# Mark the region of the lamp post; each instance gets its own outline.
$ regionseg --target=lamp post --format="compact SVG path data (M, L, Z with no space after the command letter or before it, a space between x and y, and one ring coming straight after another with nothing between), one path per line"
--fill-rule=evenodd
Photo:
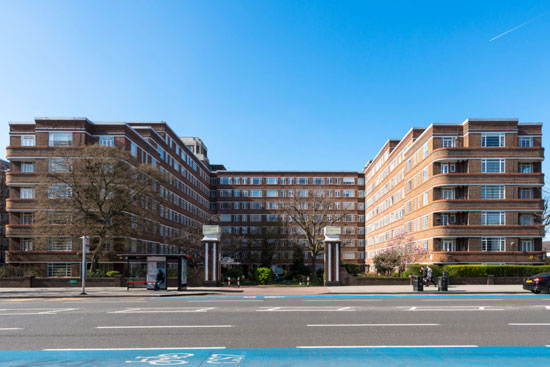
M81 237L82 239L82 257L81 270L81 274L82 290L80 295L87 295L85 291L86 271L86 254L89 250L89 237L85 234Z

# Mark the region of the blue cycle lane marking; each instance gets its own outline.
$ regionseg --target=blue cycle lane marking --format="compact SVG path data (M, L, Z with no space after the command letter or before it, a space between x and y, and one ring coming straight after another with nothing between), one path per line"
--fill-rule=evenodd
M259 295L241 296L173 296L155 297L152 299L161 299L165 300L176 299L186 299L190 300L205 299L212 299L210 300L223 299L346 299L369 298L387 298L392 299L399 298L526 298L549 297L548 295L536 294L463 294L456 294L416 295L369 295L362 294L358 295L273 295L263 296Z
M363 347L340 348L334 347L325 348L217 349L146 349L116 350L77 350L55 351L0 351L0 366L5 367L67 367L166 366L186 366L193 367L216 366L265 367L302 367L359 366L380 367L397 366L448 367L481 366L541 366L550 364L550 348L543 346L538 347Z

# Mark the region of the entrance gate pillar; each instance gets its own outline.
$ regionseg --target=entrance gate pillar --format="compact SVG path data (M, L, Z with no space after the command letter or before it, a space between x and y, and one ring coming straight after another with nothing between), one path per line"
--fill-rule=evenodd
M221 251L221 245L220 241L221 237L221 230L219 225L203 225L203 233L204 237L201 241L204 247L204 277L203 286L218 286L220 281L221 271L220 261Z
M333 226L328 226L323 229L325 238L324 241L324 271L325 273L324 286L337 286L341 285L340 280L340 263L341 227Z

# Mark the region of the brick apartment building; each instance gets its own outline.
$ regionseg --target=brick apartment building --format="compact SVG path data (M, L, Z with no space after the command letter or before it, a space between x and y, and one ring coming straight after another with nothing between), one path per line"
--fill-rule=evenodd
M6 261L13 265L38 266L48 275L77 275L79 271L78 234L71 238L51 239L52 246L46 250L33 248L33 213L37 210L34 196L37 185L50 185L43 180L47 171L56 168L55 149L96 144L121 147L128 150L136 161L160 166L169 175L169 182L162 183L163 198L158 209L156 232L128 238L126 247L114 250L119 254L145 255L174 253L186 246L184 233L197 233L201 225L218 221L222 227L224 241L253 241L262 228L269 228L286 218L281 208L289 199L289 192L323 192L335 203L334 215L342 215L343 238L342 261L371 265L376 252L395 244L398 238L405 236L427 250L426 263L539 263L544 262L542 248L543 228L539 221L543 209L542 190L544 177L541 171L544 150L541 145L541 124L521 123L516 120L486 120L470 119L458 124L433 124L426 128L413 128L400 140L389 140L375 158L366 165L363 172L295 172L227 171L223 165L209 164L206 145L197 137L180 138L165 122L136 123L132 122L94 123L85 118L36 118L34 122L10 123L10 144L6 150L12 169L5 175L10 197L5 201L10 221L6 227L9 246ZM292 244L302 242L298 237L278 236L271 241L276 248L273 263L287 267L292 261ZM254 260L255 254L234 250L228 245L224 255L239 263ZM104 270L121 269L124 261L111 258L101 259Z
M545 232L540 220L544 204L542 197L544 178L541 168L545 153L541 143L541 123L520 123L512 119L468 119L462 124L433 124L426 128L413 128L400 140L389 140L374 159L367 164L364 170L366 185L366 264L372 264L373 258L380 250L397 245L404 236L429 252L423 260L430 263L503 263L524 264L545 262L541 243Z
M8 188L6 184L6 174L9 170L9 162L0 159L0 264L3 264L5 261L5 253L8 249L8 240L6 236L6 226L8 223L8 213L6 209L6 200L9 194Z
M294 195L305 197L313 195L323 195L335 205L328 215L333 215L340 220L335 225L342 226L342 260L346 262L362 264L364 259L364 176L357 172L298 172L218 171L217 208L222 229L227 238L243 239L246 244L266 236L260 234L262 228L273 226L272 236L269 240L276 249L274 259L278 265L287 268L292 263L293 249L296 244L305 246L305 240L299 236L299 230L290 222L283 207L293 200ZM284 230L287 235L277 238L277 223L280 221L290 226ZM234 256L236 262L245 262L250 254L238 252ZM322 255L317 266L321 266ZM306 262L309 254L305 252Z
M154 226L154 232L127 238L124 246L112 250L117 253L142 254L170 254L179 251L177 239L183 237L185 233L199 233L201 225L211 220L210 182L211 174L206 157L200 160L164 122L140 123L115 122L111 123L94 123L85 118L36 118L34 122L10 123L10 144L7 148L7 157L11 163L11 169L6 178L10 196L6 201L9 218L7 229L9 244L6 262L13 265L38 267L48 276L70 276L79 274L79 264L80 234L75 233L73 237L48 238L48 249L35 248L36 237L32 229L34 213L37 209L35 197L38 185L53 185L45 181L46 173L58 170L56 152L60 149L71 149L95 144L120 147L128 150L136 163L145 163L157 165L167 174L167 181L161 183L160 192L162 196L156 210L158 214ZM100 259L103 270L121 269L125 261L120 256Z

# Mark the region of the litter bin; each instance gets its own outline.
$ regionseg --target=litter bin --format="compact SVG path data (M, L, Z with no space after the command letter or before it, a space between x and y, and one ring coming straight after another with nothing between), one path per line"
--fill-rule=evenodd
M423 290L423 280L422 276L414 275L413 278L413 291L422 292Z
M444 277L440 277L438 283L438 291L448 291L448 285L449 281L448 277L442 276Z

